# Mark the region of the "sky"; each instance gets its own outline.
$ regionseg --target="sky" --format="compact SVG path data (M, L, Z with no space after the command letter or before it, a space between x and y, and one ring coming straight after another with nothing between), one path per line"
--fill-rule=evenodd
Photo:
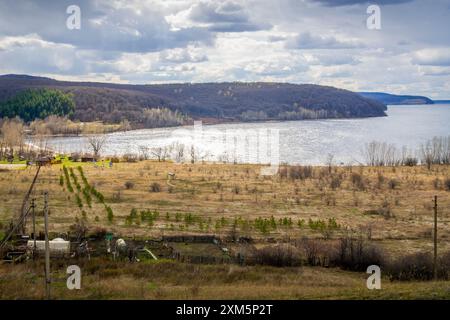
M144 84L156 83L250 81L309 83L333 86L354 91L379 91L400 94L414 94L425 95L435 99L450 99L450 0L376 0L369 2L362 0L211 0L56 0L52 1L0 0L0 74L26 74L50 77L60 80L91 81ZM374 4L380 7L380 29L367 28L367 21L373 13L367 13L368 6ZM80 10L79 20L73 20L73 11L66 12L70 5L76 5ZM68 28L67 19L80 22L80 28Z

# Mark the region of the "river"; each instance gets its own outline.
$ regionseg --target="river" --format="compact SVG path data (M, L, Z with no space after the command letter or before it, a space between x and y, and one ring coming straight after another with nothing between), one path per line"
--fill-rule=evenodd
M197 155L209 160L226 159L241 162L265 162L257 152L269 131L273 140L269 148L276 148L280 162L308 164L324 164L331 153L334 163L354 164L364 162L363 151L367 143L374 141L383 142L394 145L400 149L404 146L415 152L426 141L436 136L450 136L450 104L435 105L388 106L387 117L353 119L319 120L272 122L225 124L178 128L147 129L107 134L107 139L101 154L118 156L129 153L137 153L144 147L154 148L171 145L178 143L186 146L184 154L187 159L191 145L195 145ZM48 140L49 146L59 152L89 152L89 148L85 137L55 137ZM235 144L244 143L245 149L237 149L237 156L232 154L236 152ZM234 140L234 146L230 143L229 139ZM260 137L254 141L254 136Z

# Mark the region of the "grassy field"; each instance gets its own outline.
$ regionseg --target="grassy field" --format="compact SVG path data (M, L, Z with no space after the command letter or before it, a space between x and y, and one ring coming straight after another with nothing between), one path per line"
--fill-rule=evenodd
M449 190L450 166L433 166L430 171L425 167L282 167L279 175L261 177L259 165L205 164L177 164L169 162L144 161L135 163L116 163L110 168L107 162L81 165L64 160L64 165L43 167L34 192L38 210L38 231L42 229L43 191L49 191L50 216L50 229L54 234L66 232L75 222L84 221L92 232L102 228L124 237L147 238L185 234L214 234L223 238L237 236L252 238L256 247L263 247L270 243L292 242L304 238L332 241L350 233L363 237L381 247L390 258L416 252L432 252L433 196L438 195L439 233L439 252L450 250L450 195ZM374 293L365 288L366 273L319 267L279 268L261 266L211 265L195 265L168 261L157 263L145 263L124 266L108 265L86 276L84 289L77 293L68 293L61 288L57 296L64 298L292 298L449 298L450 282L383 282L383 290ZM37 298L42 296L40 283L41 269L34 265L25 264L16 266L0 265L0 298ZM18 213L23 197L31 182L36 168L31 167L24 170L1 170L0 175L0 222L4 226ZM27 282L24 272L37 281L34 290L19 289ZM85 191L87 186L95 188L95 192Z
M53 299L450 299L450 282L391 282L387 279L382 279L382 290L367 290L366 285L367 274L350 272L332 268L302 267L279 268L263 266L252 266L242 267L234 265L197 265L167 261L129 264L104 260L83 261L75 261L62 263L52 262L53 274L52 295ZM43 263L31 263L16 265L6 265L0 268L0 299L42 299L44 295ZM78 264L83 269L81 290L67 290L65 282L65 266L72 263Z

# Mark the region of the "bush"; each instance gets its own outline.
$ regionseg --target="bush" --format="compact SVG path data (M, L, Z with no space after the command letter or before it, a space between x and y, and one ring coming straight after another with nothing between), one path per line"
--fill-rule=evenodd
M107 212L107 218L110 223L112 222L114 217L113 212L111 208L112 207L106 206L105 207L105 208Z
M151 192L160 192L161 190L161 185L159 183L155 182L151 184L150 189Z
M125 162L130 163L134 163L138 161L138 155L129 153L128 154L124 154L123 157L122 157Z
M450 191L450 178L448 178L446 179L444 184L447 191Z
M330 258L330 264L341 268L345 270L360 271L366 271L368 266L373 265L382 265L384 260L382 252L380 248L363 240L361 237L356 239L348 236L340 239L338 247L334 254Z
M289 177L292 179L298 179L302 180L310 178L314 177L313 176L313 170L312 166L292 166L290 167L289 168Z
M434 278L433 265L433 256L429 253L419 252L402 257L393 261L386 266L387 275L389 276L391 280L405 281L418 280L431 280ZM442 255L438 260L437 273L439 279L446 280L450 279L450 250Z
M333 175L330 182L330 187L333 191L334 190L340 187L342 182L342 176L340 175Z
M418 163L418 159L413 157L407 157L403 162L404 165L407 166L411 166L409 167L416 166Z
M363 191L366 189L365 183L364 179L362 175L358 173L352 173L351 177L352 185L357 189Z
M335 248L328 244L328 242L322 240L314 239L303 238L298 245L302 250L307 264L311 266L327 266L330 258L334 253Z
M390 179L388 182L388 187L393 190L399 185L399 181L395 179Z
M290 245L278 245L274 246L268 246L258 250L255 257L258 264L279 267L300 266L302 261L300 253L298 249Z
M133 189L135 184L133 183L135 182L130 181L126 181L124 185L127 190Z

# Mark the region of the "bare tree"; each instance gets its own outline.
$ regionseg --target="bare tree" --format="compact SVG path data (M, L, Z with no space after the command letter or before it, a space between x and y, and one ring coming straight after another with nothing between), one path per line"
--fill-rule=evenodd
M155 156L157 158L158 162L161 162L162 161L163 153L163 148L161 147L157 147L150 149L153 151L151 151L154 157Z
M191 144L190 153L190 161L193 165L198 159L198 152L193 144L192 146Z
M87 138L87 141L94 154L94 157L97 158L100 156L100 153L104 146L106 142L107 138L105 135L92 135Z
M373 141L365 145L366 146L363 153L366 160L366 164L372 166L384 166L389 165L391 166L398 165L400 162L397 149L393 144L382 143L377 141Z
M448 164L450 161L450 137L434 137L433 139L429 140L424 144L422 144L420 149L421 159L422 163L426 164L428 169L431 169L431 164Z
M22 120L15 118L17 119L4 120L1 127L2 139L5 147L9 148L11 158L14 156L14 147L18 147L22 149L24 142L24 126Z
M138 146L140 157L140 159L144 160L148 160L150 157L150 149L149 147L144 145L139 145L141 146Z
M185 145L177 142L177 143L174 144L172 149L174 150L174 158L177 163L180 163L184 161L185 157L184 155L185 151Z
M333 163L334 157L334 155L332 153L328 153L326 160L326 165L327 163L329 173L331 174L332 170Z

